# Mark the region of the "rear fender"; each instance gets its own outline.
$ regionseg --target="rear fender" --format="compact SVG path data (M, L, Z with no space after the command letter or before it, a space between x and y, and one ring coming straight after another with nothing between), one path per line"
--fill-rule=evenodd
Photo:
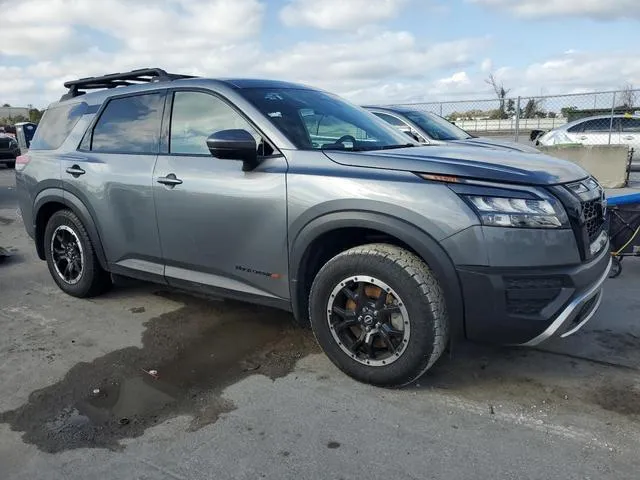
M46 204L54 202L62 204L73 212L82 222L91 240L100 264L103 269L107 270L107 263L106 258L100 237L94 220L91 214L87 208L78 197L66 191L56 188L50 188L44 190L37 195L34 204L34 219L35 227L37 227L37 219L40 211ZM45 259L43 242L36 240L36 247L39 258L44 260ZM44 232L38 232L36 228L36 239L41 239Z

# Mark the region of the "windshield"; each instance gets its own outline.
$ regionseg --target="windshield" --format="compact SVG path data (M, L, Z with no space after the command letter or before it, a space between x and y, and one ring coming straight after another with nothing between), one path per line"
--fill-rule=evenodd
M267 117L297 148L305 150L324 149L348 150L357 151L386 149L418 145L413 141L369 112L328 93L309 89L275 88L240 89L241 94Z
M447 141L458 140L462 140L472 138L468 133L441 117L435 114L429 112L407 111L402 114L420 127L430 137L435 140Z

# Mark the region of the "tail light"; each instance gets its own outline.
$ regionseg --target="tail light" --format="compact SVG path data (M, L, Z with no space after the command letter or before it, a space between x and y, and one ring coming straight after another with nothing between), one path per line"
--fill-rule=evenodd
M31 158L28 154L17 156L15 162L15 167L16 171L20 171L25 168L28 163L30 162Z

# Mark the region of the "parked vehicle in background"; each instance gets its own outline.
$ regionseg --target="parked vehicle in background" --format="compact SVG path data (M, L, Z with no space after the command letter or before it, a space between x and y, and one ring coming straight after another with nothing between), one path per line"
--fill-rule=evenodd
M571 144L594 145L626 145L635 150L631 167L633 171L640 171L640 153L636 153L640 148L640 115L617 114L615 115L605 115L582 118L553 129L539 136L536 140L537 145L547 146Z
M20 148L21 152L26 152L30 146L31 141L34 135L37 128L37 124L32 122L21 122L15 124L16 132L16 139Z
M290 311L301 324L310 323L318 342L334 364L355 379L381 386L400 386L416 380L438 360L450 341L461 339L530 346L577 332L597 310L610 264L603 189L581 167L552 157L506 149L464 148L459 144L424 147L365 110L323 91L292 83L254 79L209 79L170 74L160 69L146 69L66 82L69 92L45 112L27 154L17 158L16 186L24 225L57 285L71 296L86 297L100 294L111 285L112 275L130 276L180 288L265 304Z
M4 164L4 165L12 169L15 165L16 157L20 156L20 151L17 140L11 135L4 133L0 133L0 165Z
M415 109L405 106L384 107L370 106L363 106L367 110L410 136L422 144L433 145L459 144L469 146L534 153L538 153L538 150L530 146L509 141L482 137L476 137L436 114Z

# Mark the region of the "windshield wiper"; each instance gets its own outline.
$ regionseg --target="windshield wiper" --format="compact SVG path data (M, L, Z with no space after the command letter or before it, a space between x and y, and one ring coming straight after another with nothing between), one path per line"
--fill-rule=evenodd
M364 148L362 150L368 151L371 150L387 150L412 147L418 146L412 143L406 143L408 144L388 145Z

